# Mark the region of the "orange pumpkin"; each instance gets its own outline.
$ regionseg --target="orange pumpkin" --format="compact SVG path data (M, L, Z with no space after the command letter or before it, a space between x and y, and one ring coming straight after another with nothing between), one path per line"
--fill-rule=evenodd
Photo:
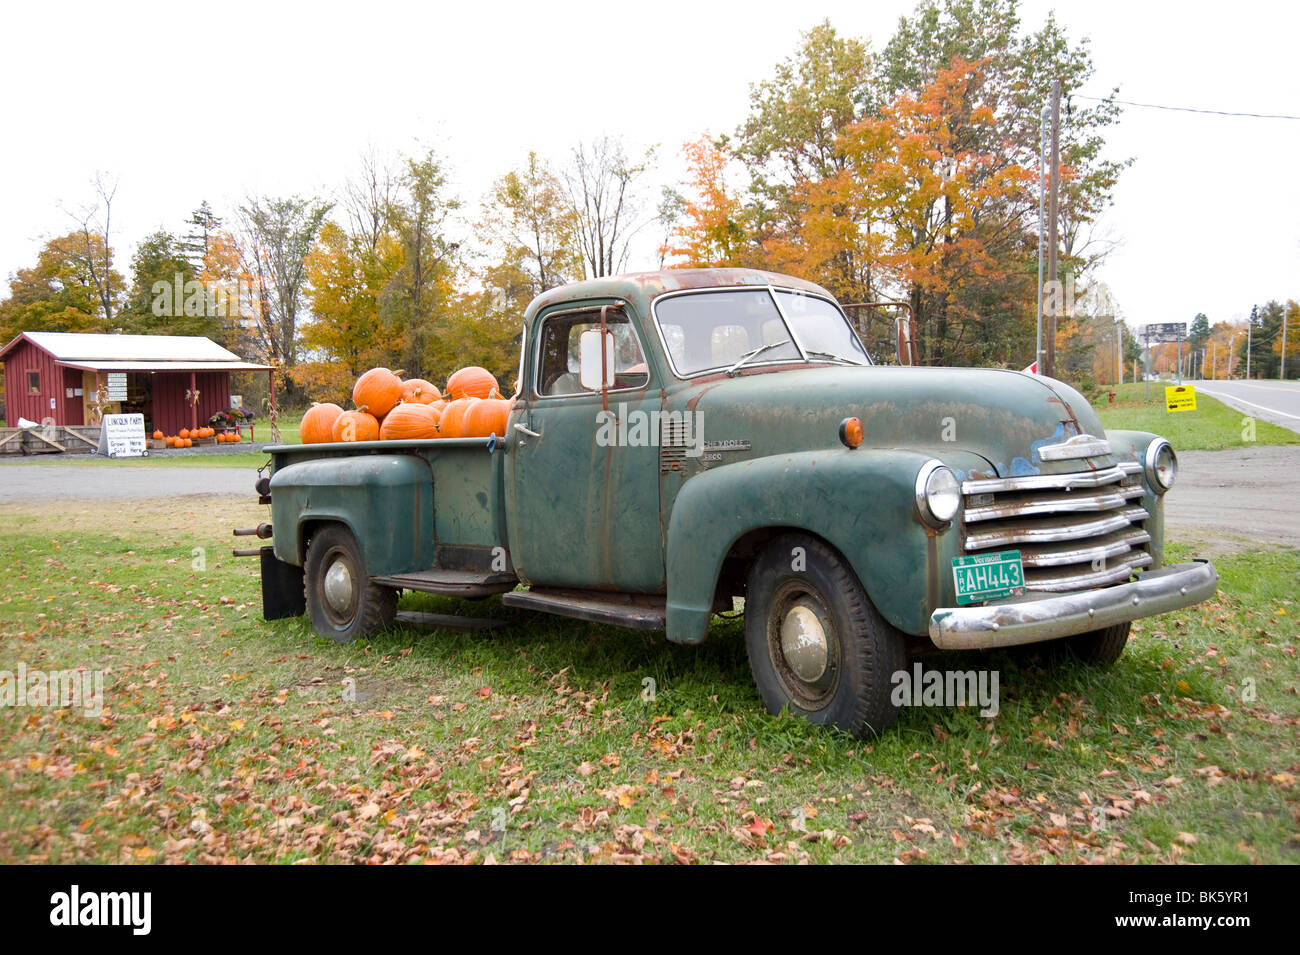
M473 402L466 411L462 420L462 435L468 437L485 437L494 434L500 437L505 437L507 421L512 405L510 399L490 398Z
M444 410L439 422L439 436L445 438L458 438L466 436L464 429L464 419L472 405L482 400L475 397L467 397L451 401Z
M394 440L437 438L437 418L428 405L417 402L403 402L389 412L381 423L379 435L381 440Z
M154 440L163 440L165 437L164 433L160 430L155 430L152 435Z
M189 437L190 433L188 428L182 428L178 433L178 437L183 439Z
M416 378L402 382L401 389L401 400L406 403L431 404L441 398L441 394L438 388L428 381Z
M494 376L484 368L477 366L468 366L457 371L450 376L447 382L446 393L453 400L469 397L475 397L483 399L500 396L498 383Z
M164 439L166 446L170 448L175 446L175 441L176 439L172 436L166 436Z
M233 443L242 443L242 433L236 432L233 436Z
M332 431L332 440L336 442L354 442L379 440L379 421L363 407L357 410L342 412L335 421ZM236 434L236 442L242 439Z
M328 443L332 441L333 426L338 417L343 414L343 409L338 404L314 402L304 415L300 423L300 435L302 444Z
M357 408L366 408L373 417L381 418L391 410L402 398L402 383L399 377L400 372L393 372L386 368L373 368L363 374L356 382L353 392L353 401Z

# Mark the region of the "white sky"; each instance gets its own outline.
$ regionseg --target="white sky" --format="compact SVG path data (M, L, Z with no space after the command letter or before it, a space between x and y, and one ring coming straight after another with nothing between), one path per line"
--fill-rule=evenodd
M669 0L640 4L554 0L544 3L226 3L195 8L178 3L25 3L7 6L0 71L5 137L0 153L0 278L33 264L44 239L70 230L66 212L90 202L96 170L119 179L113 224L118 269L129 276L130 254L139 238L159 227L183 233L185 216L205 197L221 215L230 213L247 194L334 193L368 144L395 153L432 145L446 159L457 191L472 213L492 179L520 163L530 148L561 163L575 141L620 134L632 147L660 143L660 180L674 182L680 170L677 149L687 138L733 130L747 113L748 88L796 48L799 32L827 17L840 32L885 44L910 0L724 3ZM1202 310L1214 321L1244 317L1252 303L1300 296L1300 122L1216 117L1129 108L1110 136L1112 156L1137 158L1121 181L1104 228L1122 243L1100 272L1129 323L1187 321ZM1104 95L1117 84L1124 100L1213 109L1300 114L1293 45L1300 28L1300 5L1273 3L1024 2L1021 19L1036 28L1053 6L1073 37L1091 36L1097 75L1089 94ZM645 257L630 268L654 267L648 242Z

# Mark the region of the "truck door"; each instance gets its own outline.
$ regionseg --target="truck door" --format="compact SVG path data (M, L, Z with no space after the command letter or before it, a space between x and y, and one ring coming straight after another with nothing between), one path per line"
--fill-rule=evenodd
M506 477L512 561L520 577L531 585L651 593L662 592L665 580L658 489L658 432L659 388L646 361L644 344L626 306L616 303L605 314L615 342L615 382L607 394L608 413L600 394L583 390L579 380L579 339L583 332L600 326L600 305L567 307L543 315L532 339L519 401L511 419L537 434L537 438L511 427Z

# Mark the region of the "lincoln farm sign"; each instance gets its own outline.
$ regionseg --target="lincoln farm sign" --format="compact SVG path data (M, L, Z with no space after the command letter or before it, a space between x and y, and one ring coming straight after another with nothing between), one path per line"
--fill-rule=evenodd
M126 414L124 415L106 415L103 420L100 437L99 452L109 458L138 457L148 455L143 414Z

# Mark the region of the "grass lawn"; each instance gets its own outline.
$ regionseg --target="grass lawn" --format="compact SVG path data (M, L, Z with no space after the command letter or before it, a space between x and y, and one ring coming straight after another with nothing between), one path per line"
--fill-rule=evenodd
M229 557L230 527L258 521L262 508L215 498L128 505L107 518L99 508L67 509L54 530L39 507L3 509L0 560L8 570L0 599L0 668L104 670L104 713L33 706L0 708L0 862L317 861L535 861L1292 862L1300 860L1297 625L1300 551L1274 551L1225 557L1221 594L1204 606L1141 623L1121 662L1110 672L1051 662L1036 652L927 656L926 667L998 670L1001 713L989 720L963 708L910 708L888 735L866 742L763 711L749 675L739 622L719 621L708 644L690 649L650 635L513 611L498 602L407 596L403 607L505 620L504 629L476 632L395 630L370 641L340 646L314 636L303 619L265 623L260 617L256 561Z
M1251 441L1244 414L1203 393L1196 394L1197 410L1171 413L1165 409L1165 382L1151 382L1151 401L1147 403L1145 383L1126 384L1114 389L1117 395L1115 404L1108 404L1105 394L1095 405L1104 427L1152 432L1167 438L1176 450L1217 450L1261 444L1300 444L1300 433L1257 419L1253 419L1254 437Z

